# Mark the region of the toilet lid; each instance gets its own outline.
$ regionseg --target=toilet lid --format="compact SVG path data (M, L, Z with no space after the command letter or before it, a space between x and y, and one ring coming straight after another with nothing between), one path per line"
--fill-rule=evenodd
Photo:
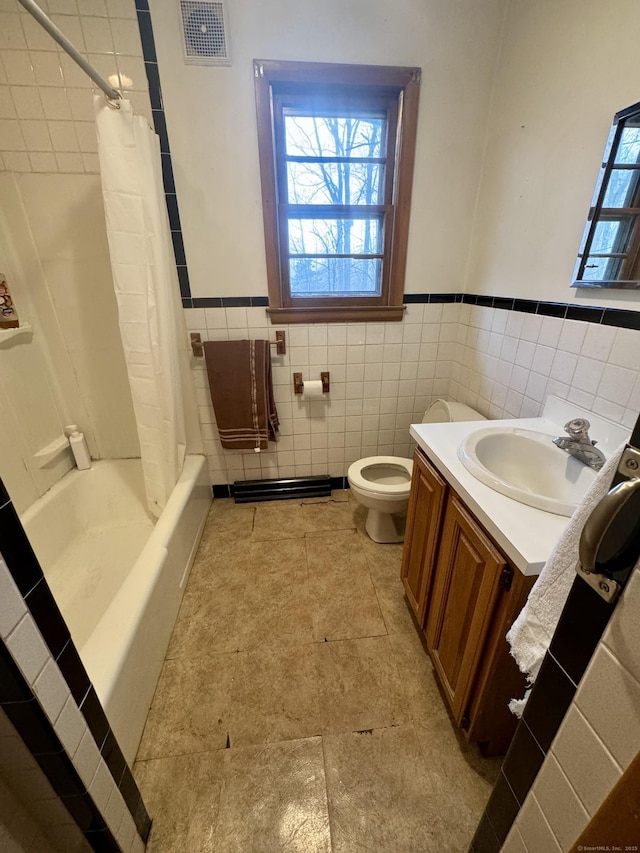
M389 496L407 494L409 493L413 465L413 461L402 457L386 456L378 456L374 457L367 457L352 463L348 470L348 480L362 490L379 493L383 492Z

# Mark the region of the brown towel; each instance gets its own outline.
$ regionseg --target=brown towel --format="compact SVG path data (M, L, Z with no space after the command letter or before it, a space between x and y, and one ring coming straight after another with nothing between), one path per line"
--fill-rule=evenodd
M241 340L237 341L213 341L203 343L211 396L222 447L231 450L268 449L268 440L275 441L279 423L273 395L270 346L267 340Z

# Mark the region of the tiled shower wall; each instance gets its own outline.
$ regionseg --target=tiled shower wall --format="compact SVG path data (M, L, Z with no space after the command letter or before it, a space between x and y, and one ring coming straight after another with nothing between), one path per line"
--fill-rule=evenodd
M410 423L419 421L431 401L441 396L467 403L489 418L537 417L548 394L555 394L631 428L640 410L640 330L513 310L453 302L445 303L410 303L402 323L320 324L286 326L287 355L273 355L274 392L281 422L280 439L268 452L252 454L223 451L218 440L203 359L192 360L212 485L239 480L329 474L333 477L344 476L350 463L367 455L411 455ZM276 337L264 307L186 308L188 329L202 333L203 340ZM293 394L292 373L301 370L305 379L318 379L321 370L330 370L331 389L326 401L303 403Z
M91 91L94 86L91 80L15 0L0 0L0 170L44 173L99 173ZM112 76L111 84L126 91L137 112L151 120L151 110L134 0L40 0L39 5L89 62L107 81Z

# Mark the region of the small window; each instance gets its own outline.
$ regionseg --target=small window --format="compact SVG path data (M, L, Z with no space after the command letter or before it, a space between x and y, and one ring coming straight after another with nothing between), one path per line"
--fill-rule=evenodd
M640 285L640 103L616 114L605 149L602 164L576 265L573 287L631 288L636 290Z
M254 60L269 298L271 319L281 322L323 322L341 320L401 320L402 314L420 68L334 65Z

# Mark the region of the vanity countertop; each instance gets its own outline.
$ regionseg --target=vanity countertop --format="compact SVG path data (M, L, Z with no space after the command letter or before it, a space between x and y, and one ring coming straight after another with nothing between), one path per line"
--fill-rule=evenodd
M470 432L488 427L516 427L545 433L552 437L563 434L563 424L574 416L586 416L592 423L592 433L607 456L629 435L627 431L573 405L550 397L542 417L537 418L427 424L413 424L410 429L411 436L471 510L507 556L524 575L539 575L558 539L569 523L569 518L527 506L501 494L479 481L464 467L457 454L458 445Z

